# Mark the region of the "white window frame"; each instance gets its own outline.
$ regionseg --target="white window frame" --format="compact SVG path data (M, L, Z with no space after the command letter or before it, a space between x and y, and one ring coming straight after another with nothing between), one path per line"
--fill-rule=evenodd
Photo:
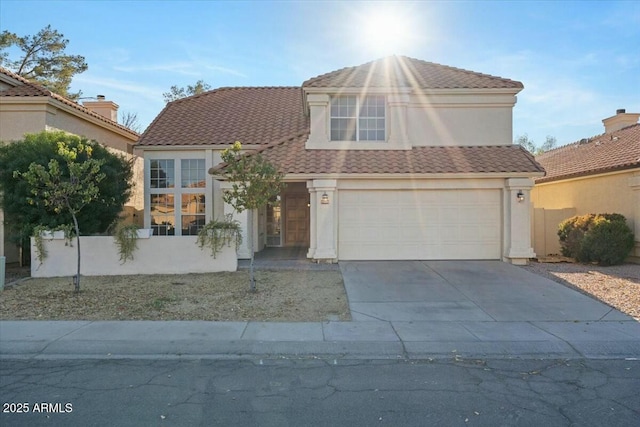
M381 142L386 142L388 126L387 113L388 109L386 96L381 94L362 95L345 94L341 95L334 95L330 97L328 109L329 109L329 141L366 142L378 143ZM364 118L360 115L361 110L362 98L374 97L383 99L384 112L384 116L363 116L365 118L379 120L384 120L383 139L360 139L360 120ZM332 124L333 119L346 119L355 121L355 140L350 139L346 140L343 139L339 140L333 139L333 128ZM333 116L333 101L340 98L355 98L356 102L355 111L356 116Z
M211 159L206 155L205 151L181 152L180 153L174 152L163 151L161 152L149 152L145 153L145 223L148 228L151 228L151 195L156 194L172 194L174 197L174 213L173 217L175 230L173 235L157 235L164 237L182 236L182 196L190 194L204 194L205 209L204 218L206 224L207 219L212 217L213 205L213 198L212 181L210 176L207 172L212 165ZM171 188L151 188L151 162L157 160L174 160L174 186ZM182 160L204 160L204 187L182 187ZM194 235L185 235L189 237Z

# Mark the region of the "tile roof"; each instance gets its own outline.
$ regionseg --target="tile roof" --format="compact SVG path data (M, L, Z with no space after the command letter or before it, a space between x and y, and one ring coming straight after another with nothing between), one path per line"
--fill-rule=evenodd
M0 97L47 97L56 100L84 113L127 132L131 134L132 139L136 139L140 134L122 125L94 112L83 106L69 99L55 93L36 83L34 83L0 66L0 74L3 74L19 82L16 86L4 90L0 90Z
M522 89L523 86L521 82L429 62L403 56L391 56L353 67L348 67L321 75L303 82L303 87L308 88L343 87L351 88L370 87L404 87L422 89L497 88Z
M636 124L614 132L602 134L551 150L536 157L537 161L546 169L547 175L537 179L536 183L548 182L571 178L640 167L640 124Z
M237 140L245 145L268 144L299 133L309 128L308 118L304 113L302 91L301 87L239 87L237 88L222 88L174 101L168 104L147 129L140 139L138 146L230 145Z
M259 150L265 158L285 174L433 174L466 173L544 173L543 169L525 149L517 145L501 146L434 146L414 147L410 150L311 150L304 148L309 133L302 133L296 136L270 145Z

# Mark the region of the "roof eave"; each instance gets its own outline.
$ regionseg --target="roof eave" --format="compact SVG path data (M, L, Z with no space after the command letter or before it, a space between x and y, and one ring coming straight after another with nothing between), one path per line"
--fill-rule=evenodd
M640 162L631 164L597 169L589 171L584 171L570 174L566 174L550 177L543 177L536 180L536 184L546 184L561 181L586 178L615 173L630 171L636 169L640 169Z
M392 173L330 173L285 173L284 178L285 181L296 181L314 179L367 179L372 180L388 179L392 180L401 179L487 179L526 178L534 178L545 174L541 172L492 172L488 173Z
M128 145L134 145L139 138L139 134L131 130L125 128L105 118L104 119L96 117L78 108L76 108L50 96L44 95L36 96L16 96L4 97L0 96L0 104L44 104L48 104L56 108L64 111L83 120L87 121L125 137L131 141Z

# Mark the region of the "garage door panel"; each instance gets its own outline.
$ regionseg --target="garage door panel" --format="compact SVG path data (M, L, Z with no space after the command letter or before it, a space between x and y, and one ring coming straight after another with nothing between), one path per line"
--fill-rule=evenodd
M499 190L420 190L386 191L342 190L339 194L339 258L344 260L424 259L499 259L501 243L501 196Z

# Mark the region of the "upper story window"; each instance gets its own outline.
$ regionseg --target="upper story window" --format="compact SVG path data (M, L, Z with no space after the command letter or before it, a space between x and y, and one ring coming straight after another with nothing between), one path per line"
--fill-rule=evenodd
M174 159L162 159L160 160L152 160L150 164L150 188L173 188L175 178Z
M338 96L331 99L331 141L385 141L385 96Z
M182 188L200 188L205 187L205 159L181 159L181 180Z

